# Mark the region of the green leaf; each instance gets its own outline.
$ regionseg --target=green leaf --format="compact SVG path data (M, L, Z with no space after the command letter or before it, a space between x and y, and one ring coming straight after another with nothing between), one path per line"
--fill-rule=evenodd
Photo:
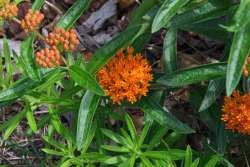
M158 1L156 0L144 0L139 6L133 13L131 19L130 24L136 23L141 20L144 15L146 15L148 11L149 11L158 4Z
M151 126L151 123L150 122L146 122L146 124L144 126L140 135L139 142L138 143L139 147L142 145L146 137Z
M200 158L197 158L191 165L190 167L198 167L200 160Z
M56 27L61 28L65 28L63 29L67 30L72 27L77 20L78 20L81 15L88 7L91 1L92 0L77 0L68 10L61 18L57 24Z
M69 159L65 161L61 164L60 163L60 167L70 167L75 164L72 163L72 159Z
M85 159L87 159L93 163L101 162L106 159L107 159L107 156L99 153L97 152L92 152L88 153L84 153L80 155Z
M192 163L192 151L190 146L188 144L185 155L185 160L184 167L190 167Z
M92 74L93 73L97 72L100 69L115 55L117 51L128 46L130 44L147 29L147 25L143 24L140 25L138 25L132 26L127 29L114 38L114 39L104 46L99 49L93 56L90 61L87 65L86 68L88 72Z
M150 137L150 142L149 140L148 148L146 149L150 150L154 148L155 147L160 144L161 140L166 133L167 133L168 129L165 127L159 127L161 128L157 128L156 132L155 130L153 135L154 136Z
M128 159L124 156L113 156L108 158L104 161L103 162L103 163L108 165L120 163L125 161Z
M82 147L81 152L86 152L90 145L92 141L95 136L97 128L97 121L94 121L93 124L89 125L91 126L88 134L85 141L84 142Z
M226 159L222 157L222 161L228 166L226 167L235 167L233 164Z
M48 148L43 148L42 151L48 154L53 155L59 156L63 156L68 155L66 153L57 151L56 150L46 149Z
M218 162L220 162L221 158L217 155L216 155L212 156L212 157L209 161L204 167L215 167Z
M3 135L3 140L7 140L12 133L18 125L20 122L25 116L25 112L22 111L20 112L16 115L12 117L6 122L2 125L1 124L0 131L1 131L6 128L6 129Z
M178 87L187 85L202 82L200 81L205 81L210 80L221 77L224 77L226 73L226 63L215 63L211 64L208 64L194 67L180 70L181 71L177 71L170 74L166 74L159 78L156 82L164 85L170 87Z
M18 4L22 2L23 1L25 0L14 0L15 4Z
M181 27L182 30L189 31L196 33L201 34L211 39L220 41L225 42L228 40L228 36L229 34L225 29L220 26L220 24L222 24L226 22L226 19L222 17L223 18L218 18L201 22L193 24L188 24Z
M122 146L117 146L105 145L100 146L104 149L115 152L129 152L131 151L127 148Z
M37 10L41 9L45 1L46 0L35 0L32 6L32 10Z
M185 156L185 151L177 149L170 149L167 151L149 151L142 153L144 156L156 159L162 159L167 160L165 159L178 160L182 160Z
M143 156L140 156L140 158L143 163L146 167L153 167L154 166L150 161L150 160Z
M37 85L35 89L37 90L35 91L38 91L46 89L57 82L58 81L63 78L64 74L64 71L60 69L54 69L48 72L46 72L45 77L44 75L39 85Z
M24 62L22 58L17 54L15 50L12 51L14 59L14 60L18 69L25 69L26 67ZM23 77L28 77L28 75L25 70L22 70L22 73Z
M44 136L42 137L43 139L44 140L51 145L58 149L63 150L65 149L65 145L60 143L48 136Z
M186 125L180 121L175 117L168 111L165 110L159 105L150 97L149 96L141 99L140 102L138 102L139 107L153 119L161 125L174 130L179 133L187 134L192 133L194 133L194 130L190 128Z
M183 6L189 2L189 0L165 0L164 2L158 11L153 21L152 28L152 33L156 32L166 25L177 13Z
M134 140L133 142L130 136L127 131L126 132L123 128L119 129L121 130L121 133L125 139L126 146L131 147L129 148L133 148L135 144L134 142L133 144ZM138 140L134 141L137 142L137 141Z
M73 157L63 162L61 162L63 163L58 166L62 167L68 167L77 166L81 166L84 162L81 158L77 158ZM87 166L90 167L92 166Z
M249 53L250 47L250 22L248 25L243 28L239 31L234 34L233 41L231 46L230 53L229 57L227 70L226 87L226 92L229 97L237 86L240 80L242 72L243 67L246 59Z
M21 43L20 50L20 57L23 61L25 65L26 68L22 70L26 71L27 75L33 80L40 80L40 75L37 67L34 61L34 49L33 44L34 38L34 34L31 35Z
M89 91L87 91L83 97L81 103L78 115L77 129L76 140L76 144L79 151L82 147L83 142L85 141L88 135L92 122L94 115L99 103L100 98L99 96L94 94Z
M250 23L250 9L249 11L250 5L250 1L248 0L241 0L240 3L240 4L232 19L232 22L230 26L224 26L228 31L232 31L235 32L239 31L244 28L245 28L246 25Z
M55 77L55 73L58 74L58 70L54 70L47 72L43 77L41 81L33 81L33 80L29 78L25 78L20 80L15 83L9 88L0 92L0 102L4 102L13 100L18 98L22 96L33 89L38 88L38 87L43 85L44 84L48 84L45 82L49 82L51 78L53 78L54 75Z
M217 97L222 93L225 88L225 79L214 79L216 80L211 80L209 83L205 96L200 106L199 110L200 112L205 110L209 108L216 100Z
M185 25L189 25L191 24L203 22L209 20L223 16L225 16L228 12L231 6L227 4L218 4L214 2L210 1L209 1L204 4L198 7L191 10L185 12L181 14L176 16L170 21L168 25L165 26L168 28L170 27L175 28L180 28Z
M29 103L27 101L25 109L26 111L26 117L28 121L28 123L33 132L36 132L37 130L37 125L34 117L33 112Z
M131 156L130 160L130 164L128 165L133 166L134 166L137 156L135 153Z
M113 132L113 131L106 129L102 129L102 133L109 138L115 142L119 144L126 145L128 145L125 138L122 136Z
M70 75L74 81L82 87L83 87L89 90L94 93L99 95L104 96L104 92L94 77L93 77L87 72L78 66L76 65L74 65L70 67L69 70Z
M166 73L170 73L176 70L177 68L177 30L175 29L169 29L165 36L164 41L163 48L163 52L162 61L164 70Z
M6 81L8 84L11 80L12 82L12 74L13 72L11 59L11 55L9 46L8 41L5 37L3 40L3 45L5 60L6 69L7 73L6 77Z
M8 89L4 90L0 92L0 102L4 101L11 100L15 99L23 95L27 90L32 88L35 84L35 82L28 78L24 78L26 79L23 79L19 81L14 84Z
M48 110L50 115L51 122L56 131L66 139L70 141L72 141L72 137L70 131L66 128L65 128L61 122L60 118L55 110L54 110L50 105Z
M130 116L126 113L125 114L125 120L129 130L131 136L133 141L136 141L137 135L136 129Z

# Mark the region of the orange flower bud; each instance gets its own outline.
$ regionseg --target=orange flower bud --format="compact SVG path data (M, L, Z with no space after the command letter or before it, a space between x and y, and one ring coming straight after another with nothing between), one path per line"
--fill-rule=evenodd
M18 14L18 8L16 4L7 4L3 6L0 11L0 17L4 19L7 19L12 17L16 17Z
M21 27L27 32L31 32L39 28L39 26L43 20L44 19L44 15L38 11L33 11L30 9L21 22Z
M45 41L50 45L53 46L61 47L66 51L72 50L70 51L72 51L78 47L79 41L76 34L76 31L72 29L68 31L63 30L65 29L58 28L53 31L55 32L50 33L47 37Z
M60 53L57 48L53 47L50 49L46 48L42 50L37 52L36 55L36 63L42 67L46 68L50 68L60 66L61 62L61 57Z
M243 75L244 77L248 77L249 73L247 69L244 69L243 71Z

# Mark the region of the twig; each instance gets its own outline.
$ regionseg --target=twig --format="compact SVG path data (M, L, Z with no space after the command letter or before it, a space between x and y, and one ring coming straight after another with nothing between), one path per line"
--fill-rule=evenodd
M46 4L56 11L59 15L62 15L63 13L58 7L46 0L45 3Z

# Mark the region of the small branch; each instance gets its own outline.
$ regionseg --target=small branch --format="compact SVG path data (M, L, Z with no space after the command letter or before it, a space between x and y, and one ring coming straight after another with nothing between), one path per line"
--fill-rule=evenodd
M15 17L13 18L12 19L12 20L19 24L21 24L21 21Z
M45 5L46 4L53 9L60 15L64 14L63 13L58 7L48 1L45 1Z

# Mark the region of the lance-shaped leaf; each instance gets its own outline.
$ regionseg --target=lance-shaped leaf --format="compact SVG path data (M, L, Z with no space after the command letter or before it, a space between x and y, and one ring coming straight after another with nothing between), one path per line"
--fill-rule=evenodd
M243 67L246 59L249 53L250 47L250 22L248 25L243 28L239 31L234 34L233 41L231 46L230 53L228 61L227 73L226 84L226 91L228 96L230 96L233 91L237 86L240 80L242 72Z
M92 0L77 0L65 14L63 15L59 21L56 26L60 28L65 28L63 29L67 30L72 27L77 20L78 20L81 15L88 7L91 1Z
M175 72L168 74L166 74L159 78L156 82L164 85L170 87L177 87L191 84L198 83L202 81L205 81L221 77L224 77L226 73L226 63L216 63L212 64L208 64L194 67L185 69Z
M23 69L32 80L38 80L40 79L40 75L37 67L34 61L34 49L33 44L34 38L34 34L33 34L30 36L21 43L21 49L20 58L21 58L23 63L24 63L26 68L24 69Z
M176 14L183 6L189 2L189 0L165 0L164 2L157 13L153 21L152 27L152 31L153 33L159 30L167 24Z
M132 14L131 20L130 24L136 23L141 20L144 15L159 3L158 2L157 0L144 0L139 6Z
M74 65L70 67L69 70L70 75L74 81L82 87L83 87L91 91L96 94L103 96L104 94L103 90L102 89L94 77L93 77L87 72L78 66L76 65Z
M222 3L224 4L218 3L213 2L215 1L209 1L204 4L198 7L191 10L189 10L181 14L174 17L166 26L168 29L169 27L176 28L183 28L181 27L185 25L187 26L196 23L198 23L206 21L220 17L226 15L231 8L234 9L235 7L228 4Z
M3 140L7 140L12 133L18 125L20 122L25 116L25 112L23 111L20 112L14 116L12 117L6 122L0 126L0 131L3 131L5 128L5 131L3 135Z
M216 80L211 80L209 84L204 98L200 106L199 110L200 112L205 110L209 108L215 101L216 99L222 92L225 88L225 79L214 79Z
M229 31L237 32L238 31L245 27L249 22L250 24L250 1L248 0L241 0L240 3L239 7L238 8L233 17L232 22L230 26L224 26L224 28L225 28Z
M30 105L28 101L25 107L26 115L26 117L28 121L28 123L33 132L36 132L37 130L37 126L35 118L33 112L33 110L32 110Z
M37 10L41 9L45 1L46 0L35 0L32 6L32 10Z
M9 88L0 92L0 103L6 103L16 99L20 97L29 91L31 91L36 88L38 88L44 84L49 85L46 83L51 81L49 80L54 77L55 77L55 74L59 75L58 71L57 70L53 70L45 74L41 81L35 81L29 78L25 78L15 83Z
M77 149L80 150L81 150L82 147L84 142L87 138L89 131L90 130L94 115L99 103L100 97L101 96L96 95L89 91L87 91L84 95L82 99L78 115L77 129L76 140Z
M184 134L194 133L194 130L189 127L185 124L180 121L168 111L164 110L161 106L156 103L154 99L148 96L141 99L139 103L138 101L138 105L141 109L143 111L149 115L150 117L161 125L176 131L176 132Z
M165 36L164 40L163 51L162 61L164 69L164 70L166 73L170 73L176 70L177 68L177 30L175 29L169 29Z
M208 20L206 21L193 24L188 24L181 27L181 29L186 30L184 31L189 31L200 34L204 35L209 38L212 39L220 41L225 42L228 40L228 34L229 34L225 29L220 26L220 24L222 24L226 22L226 19L222 17L223 18Z

